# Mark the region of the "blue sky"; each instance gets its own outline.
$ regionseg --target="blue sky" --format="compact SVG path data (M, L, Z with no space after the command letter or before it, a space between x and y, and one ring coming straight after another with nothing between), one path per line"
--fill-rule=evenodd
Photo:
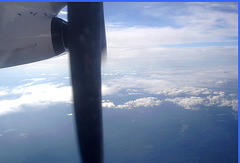
M189 2L183 3L120 3L106 2L104 5L108 51L108 56L107 60L102 67L102 83L103 103L104 108L129 109L141 107L146 107L159 106L164 102L172 102L186 109L198 110L202 106L210 106L229 107L236 111L238 107L237 95L238 65L237 61L238 57L238 16L237 3L211 3L205 2L193 3ZM12 85L2 84L0 91L0 104L3 108L0 110L0 114L4 114L19 111L21 111L24 106L45 107L62 102L71 104L71 88L69 78L68 54L48 60L21 66L0 70L1 76L10 78L14 81L19 74L26 77ZM58 16L66 19L67 13L65 8ZM124 96L129 96L127 101L121 100ZM118 97L119 101L112 101L113 97Z

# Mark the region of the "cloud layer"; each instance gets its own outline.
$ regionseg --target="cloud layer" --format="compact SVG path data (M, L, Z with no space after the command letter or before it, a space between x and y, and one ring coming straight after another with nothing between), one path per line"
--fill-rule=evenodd
M7 114L7 113L21 111L24 107L25 106L29 106L39 108L44 108L50 105L61 102L67 103L71 103L72 92L70 86L65 86L61 84L46 83L42 84L38 84L32 85L32 83L27 83L27 84L19 86L13 89L9 89L7 95L15 96L15 98L12 98L8 100L1 100L0 103L1 108L0 111L0 115Z
M120 80L115 74L111 81L113 85L108 88L104 93L104 86L103 89L103 99L102 104L103 108L122 109L149 108L160 107L162 103L167 102L174 103L186 109L197 110L204 106L231 107L234 111L238 111L238 105L237 94L227 94L223 91L217 91L213 89L201 87L176 87L172 84L172 88L167 85L164 80L154 79L156 80L146 80L141 78L131 78L123 77L124 80ZM25 84L9 89L4 87L1 88L0 92L3 92L0 101L0 116L9 113L21 111L30 107L35 109L48 107L57 103L72 103L72 87L59 83L58 84L45 81L45 83L37 83L40 81L44 81L44 78L34 78L28 80ZM121 104L116 105L114 101L106 100L112 96L120 98L122 96L134 98L136 99L128 101ZM114 78L118 78L115 82Z
M112 102L108 100L103 100L103 105L101 105L105 108L125 109L142 108L150 108L155 106L159 106L164 102L169 102L174 103L184 108L185 109L194 110L198 110L202 108L203 106L208 107L212 106L223 107L231 107L234 111L238 111L238 105L237 94L233 94L227 95L224 92L220 91L214 91L210 89L206 88L183 88L181 89L175 89L164 91L163 90L162 94L159 93L155 93L159 95L163 95L165 96L153 97L147 97L141 98L131 101L129 101L125 103L120 105L116 105Z

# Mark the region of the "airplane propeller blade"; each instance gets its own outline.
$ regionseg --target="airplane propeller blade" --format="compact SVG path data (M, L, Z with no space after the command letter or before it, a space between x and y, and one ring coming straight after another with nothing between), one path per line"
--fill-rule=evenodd
M84 163L99 163L103 162L103 142L101 96L101 55L103 50L106 49L106 41L104 24L103 13L103 3L91 3L87 2L85 3L68 3L68 43L70 55L70 59L72 82L74 98L75 115L77 127L78 138L82 159Z

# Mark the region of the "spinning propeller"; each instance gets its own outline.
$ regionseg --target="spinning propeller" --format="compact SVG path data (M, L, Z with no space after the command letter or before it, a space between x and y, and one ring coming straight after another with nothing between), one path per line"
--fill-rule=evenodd
M81 3L73 3L27 2L0 2L0 68L3 68L20 65L50 58L59 55L68 50L70 54L71 77L73 90L75 118L79 145L83 163L99 163L103 162L103 141L101 99L101 58L106 50L106 41L103 8L103 3ZM68 7L68 22L56 17L62 8L67 5Z

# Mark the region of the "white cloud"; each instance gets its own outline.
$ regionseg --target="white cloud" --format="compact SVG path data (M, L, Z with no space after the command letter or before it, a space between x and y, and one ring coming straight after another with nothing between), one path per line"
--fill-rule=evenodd
M109 76L113 76L121 74L118 72L112 72L110 73L103 73L100 75Z
M147 43L144 43L145 39L143 38L143 43L138 45L136 41L133 40L133 44L137 45L131 46L131 42L124 41L127 45L120 46L118 42L116 42L116 45L108 45L108 57L106 65L110 69L117 67L118 68L122 68L125 66L130 66L136 68L141 66L156 67L163 67L161 68L167 67L174 68L177 66L181 66L183 69L187 66L192 68L201 67L205 67L222 66L220 65L226 66L230 66L237 65L236 59L237 61L238 50L237 46L222 46L196 47L163 47L157 46L157 47L152 44L147 45ZM110 43L115 44L115 39Z
M229 105L232 105L232 109L235 111L238 111L238 100L232 100L232 103Z
M32 78L28 79L21 80L23 81L27 81L36 82L46 80L46 78Z
M3 96L7 95L9 93L5 90L0 90L0 97Z
M138 90L136 89L127 89L126 92L138 92Z
M167 101L175 103L185 108L186 109L197 110L199 109L198 105L200 105L204 103L204 98L198 97L191 97L187 98L183 97L179 97L172 99L168 98L164 100Z
M227 95L222 91L217 91L209 88L219 88L219 81L224 81L224 83L229 83L233 82L237 79L237 75L236 71L237 67L233 66L227 67L218 67L208 68L188 69L183 68L167 69L153 69L137 70L135 75L133 76L129 74L124 76L117 76L113 78L103 80L103 96L112 95L120 97L124 95L135 95L144 92L150 94L160 95L161 99L165 99L167 101L175 103L181 106L186 109L192 109L196 110L203 106L217 106L221 107L228 106L232 107L233 110L237 111L238 105L237 98L237 94L231 94ZM129 103L125 104L118 105L114 108L128 107ZM236 86L231 84L233 88Z
M24 106L28 106L45 107L52 104L61 102L66 103L71 103L72 95L72 91L70 86L63 86L62 84L58 84L46 83L45 84L27 85L23 85L16 88L11 91L12 96L13 95L20 94L21 96L17 98L9 100L1 100L0 103L1 108L0 111L0 115L7 114L7 113L20 111L22 110Z
M57 73L53 74L49 74L49 75L54 76L58 76L60 74L55 74Z
M188 3L150 3L143 5L148 6L143 9L143 14L150 17L149 19L162 20L162 22L168 21L163 25L167 26L167 25L175 27L190 27L194 30L199 31L199 29L209 31L213 31L213 33L218 30L222 29L234 30L235 32L238 24L237 21L237 3L205 3L207 2L201 3L192 3L186 2ZM202 34L207 34L206 32Z
M157 16L161 18L156 20L159 24L155 23L155 26L143 26L137 25L129 27L129 26L119 24L116 28L113 21L108 23L111 25L106 28L108 47L108 63L109 69L116 67L120 68L127 67L161 67L167 66L172 68L181 67L195 68L196 67L214 67L234 65L237 66L237 61L238 49L236 45L229 46L232 42L236 42L238 28L237 13L235 12L225 12L220 10L216 10L213 6L216 5L221 8L237 8L237 4L223 3L225 4L211 3L202 4L192 3L179 3L174 5L171 3L140 3L135 5L140 6L140 11L143 10L139 16L143 19L142 14L153 16L148 18L154 21ZM164 26L162 22L165 18L167 23ZM221 45L217 43L222 42ZM134 5L130 3L129 5Z
M226 82L230 82L233 80L237 80L237 73L236 71L237 67L233 66L228 67L206 68L191 69L193 68L177 68L171 69L165 68L141 69L136 71L136 75L117 76L109 79L103 79L103 83L102 88L103 96L110 95L117 95L115 94L121 92L124 90L128 90L126 93L139 93L137 92L128 92L132 89L136 89L143 90L150 94L159 94L177 96L181 94L185 94L198 95L200 94L207 95L212 93L209 87L214 87L218 86L217 81L224 79Z
M212 90L211 90L207 88L203 88L189 87L182 87L184 88L167 89L157 92L153 92L151 93L158 94L163 94L167 96L177 96L185 94L190 95L203 95L201 94L207 95L212 93Z
M122 109L130 109L142 107L149 108L156 106L158 106L162 104L162 101L154 97L144 97L146 98L141 98L131 101L129 101L121 105L120 103L120 105L116 105L112 102L109 100L102 100L102 107L105 108Z
M129 101L127 102L122 105L117 105L116 108L119 109L131 109L139 107L151 107L158 106L162 104L162 101L157 99L158 98L152 97L148 97L144 98L140 98L132 101Z
M237 99L233 99L231 100L227 99L224 92L220 92L219 95L213 95L207 96L207 98L209 102L210 103L206 104L207 106L218 105L219 107L230 106L231 106L234 111L238 111L238 101Z
M195 43L210 42L218 42L233 41L231 40L225 40L229 37L237 37L237 25L234 31L229 31L225 29L213 30L209 31L204 28L198 27L199 28L186 27L182 28L162 27L131 27L115 28L111 28L107 30L108 46L114 48L119 47L130 48L139 47L137 48L144 47L154 47L166 45L185 44Z
M30 82L25 84L24 86L29 86L35 84L37 82L46 80L46 78L33 78L29 79L26 79L22 81L30 81Z
M238 106L237 95L235 94L226 95L224 91L214 91L208 88L186 87L176 88L172 85L173 89L169 89L171 84L166 84L166 80L154 79L146 79L128 76L124 76L126 77L114 79L107 82L110 86L105 94L117 96L117 92L125 88L128 95L134 94L138 94L139 90L144 91L144 90L152 94L164 95L163 100L166 101L175 103L187 109L191 109L196 110L200 108L200 105L207 106L213 106L215 105L221 107L230 106L236 111L238 110ZM71 86L65 86L62 84L44 83L46 84L37 84L33 85L25 84L17 87L11 90L6 91L11 95L21 95L15 99L5 100L1 100L0 103L1 107L0 111L0 115L7 114L7 113L20 111L26 106L32 106L40 108L43 108L56 103L71 103L72 91ZM142 107L146 107L147 108L161 105L162 101L155 97L145 97L130 101L123 104L116 105L112 102L108 100L102 100L102 107L105 108L126 109L130 109ZM72 116L72 113L69 113L68 116Z
M155 92L154 94L163 95L165 96L161 97L164 101L171 102L177 104L185 109L197 110L201 108L203 106L211 106L226 107L224 106L232 107L233 111L238 111L238 103L237 96L236 94L232 94L226 95L225 92L221 91L215 91L211 89L207 88L206 88L185 87L181 88L175 89L177 88L163 90L159 92ZM123 104L116 105L112 102L108 100L102 100L103 104L102 106L106 108L121 108L130 109L140 107L148 107L159 106L162 102L162 101L155 97L144 97L146 98L141 98L131 101L129 101ZM137 93L139 91L135 89L127 89L126 92L130 96L129 92Z
M103 96L108 95L112 95L119 91L119 89L114 89L113 87L105 85L106 84L102 84L102 88L101 86L102 90L102 92Z
M127 95L138 95L143 94L138 91L139 90L133 89L128 89L125 91L129 94Z
M125 77L114 78L116 79L107 80L103 81L102 88L102 90L103 96L108 95L113 95L124 89L129 89L133 88L135 89L139 88L143 89L146 88L150 89L153 88L163 89L167 87L173 87L174 84L169 82L166 80L158 79L154 79L146 77L127 76L123 76Z
M227 81L223 80L225 81L220 81L222 80L218 81L217 80L216 84L220 84L219 85L227 83Z
M211 95L200 97L196 96L186 97L166 98L165 101L173 102L173 103L177 104L182 107L186 109L196 110L200 109L200 105L207 106L215 106L222 107L226 106L231 107L234 111L238 111L238 100L236 99L229 99L229 97L224 94L226 93L222 92L218 92L217 91L218 95Z
M112 102L108 100L102 100L102 107L105 108L115 108L115 104Z

